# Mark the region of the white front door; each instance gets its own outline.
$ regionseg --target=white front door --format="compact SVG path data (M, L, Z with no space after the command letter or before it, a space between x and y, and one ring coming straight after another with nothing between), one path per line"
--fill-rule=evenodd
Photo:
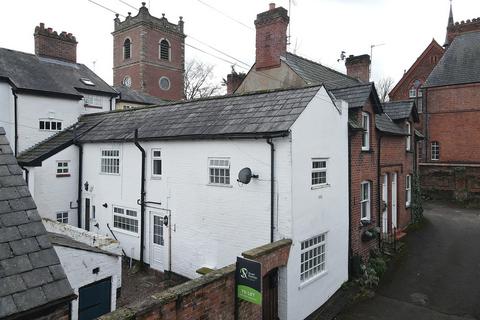
M392 228L397 228L397 173L393 173L392 176L392 192L391 190L392 198Z
M150 221L150 267L157 270L162 271L164 270L166 265L165 256L165 240L166 228L164 225L164 219L162 214L154 212L151 212L150 215L151 216Z
M382 215L382 232L384 233L388 233L388 174L384 174L383 176L382 191L383 208Z

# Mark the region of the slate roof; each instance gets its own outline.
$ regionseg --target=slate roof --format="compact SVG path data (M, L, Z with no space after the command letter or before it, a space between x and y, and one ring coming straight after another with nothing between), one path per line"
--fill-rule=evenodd
M62 234L48 232L48 237L51 243L55 246L59 246L66 247L74 249L86 251L113 256L118 256L118 255L101 249L96 247L90 246L84 243L75 240L67 236Z
M395 135L400 135L404 136L408 135L406 128L404 128L398 124L392 121L392 120L387 114L383 113L384 114L376 114L375 117L375 122L376 128L380 131L384 133Z
M412 113L415 113L416 109L415 108L415 104L414 100L405 100L401 101L392 101L383 103L383 109L386 114L393 120L397 120L408 119Z
M41 166L41 162L51 156L65 149L74 143L75 136L78 138L100 122L93 118L92 121L88 118L67 128L64 130L38 143L19 154L17 158L19 164L23 166Z
M446 51L425 82L424 87L433 87L459 84L476 83L480 82L480 32L470 32L464 34L458 35L449 46Z
M303 88L250 93L241 95L233 95L194 100L172 104L119 111L86 115L82 116L81 121L102 122L102 124L93 128L80 137L80 142L133 140L134 132L138 127L139 139L182 139L222 137L230 138L235 137L264 137L278 135L287 135L290 128L322 86L303 87Z
M285 56L280 58L303 79L309 84L324 84L327 89L332 89L350 86L354 86L363 83L358 80L342 73L322 65L322 64L312 61L291 53L287 52Z
M349 108L360 108L364 106L372 95L372 91L375 90L372 82L367 84L362 84L349 87L335 89L331 91L336 98L344 100L348 102Z
M115 90L111 87L92 71L83 64L67 62L47 58L39 57L35 55L8 49L0 48L0 78L7 78L17 89L33 90L43 92L70 95L80 97L82 91L95 91L112 96L117 94ZM91 80L96 86L88 86L79 79L86 78Z
M34 202L23 179L21 170L16 161L5 135L4 129L0 127L0 318L6 317L58 302L72 300L75 296L58 258L47 236L46 230L42 223Z
M164 100L132 89L128 87L124 86L114 86L115 90L121 95L117 99L117 101L122 101L135 103L147 105L155 105L164 104L170 101Z

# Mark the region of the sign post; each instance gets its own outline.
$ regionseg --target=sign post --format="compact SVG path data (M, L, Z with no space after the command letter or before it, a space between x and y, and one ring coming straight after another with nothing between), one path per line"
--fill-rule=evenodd
M237 257L235 280L236 279L235 291L236 289L236 297L243 300L259 305L263 304L262 303L262 280L261 263L251 260L240 257Z

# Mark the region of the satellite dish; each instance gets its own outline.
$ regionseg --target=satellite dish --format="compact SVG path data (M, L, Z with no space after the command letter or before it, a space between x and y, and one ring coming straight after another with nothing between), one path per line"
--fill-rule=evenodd
M247 167L248 168L244 168L239 172L237 181L242 183L244 184L248 184L251 180L253 178L258 178L258 175L253 175L251 169Z

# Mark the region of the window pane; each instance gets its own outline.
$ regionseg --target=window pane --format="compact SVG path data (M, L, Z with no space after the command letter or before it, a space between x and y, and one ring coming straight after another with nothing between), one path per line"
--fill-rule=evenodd
M156 175L161 175L162 173L161 164L161 160L154 160L153 163L153 174Z

